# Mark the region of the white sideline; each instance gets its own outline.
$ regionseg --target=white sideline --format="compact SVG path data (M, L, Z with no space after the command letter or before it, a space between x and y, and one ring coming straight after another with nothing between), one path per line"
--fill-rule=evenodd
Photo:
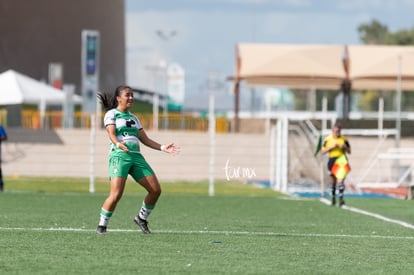
M337 237L346 238L369 238L392 239L405 239L414 240L414 236L397 236L375 235L361 235L339 234L322 234L314 233L306 234L294 233L272 232L260 232L238 231L226 231L204 230L183 230L185 231L177 230L152 230L153 233L162 234L186 234L217 235L223 235L227 236L232 235L244 235L261 236L298 237L339 238ZM95 233L95 229L79 228L65 228L61 227L41 228L33 228L11 227L0 227L0 231L33 231L54 232L58 231L63 232L74 232L91 233ZM131 233L142 234L136 229L108 229L109 234L117 232L118 233Z
M403 221L393 219L383 216L379 214L374 213L363 210L345 205L341 207L342 209L351 211L357 213L365 215L376 218L377 219L385 221L390 223L394 223L399 225L410 229L414 229L414 225ZM331 203L329 200L325 198L321 198L320 201L325 204L330 205Z

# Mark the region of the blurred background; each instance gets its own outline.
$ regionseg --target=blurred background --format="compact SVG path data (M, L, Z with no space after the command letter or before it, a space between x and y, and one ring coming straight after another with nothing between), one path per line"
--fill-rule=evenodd
M47 135L25 134L20 130L103 129L101 123L102 111L96 100L96 93L100 91L111 94L118 85L126 84L134 88L136 104L132 111L138 114L145 128L155 133L159 130L197 132L203 135L210 131L224 134L237 133L256 135L265 138L266 146L272 148L272 127L282 127L279 122L287 117L289 137L300 136L294 149L291 145L288 153L302 160L311 158L314 144L319 134L327 134L332 123L340 119L348 133L359 137L363 141L368 129L373 131L368 136L375 139L391 136L393 140L384 148L381 140L375 148L375 153L404 145L402 138L411 138L414 134L413 119L414 97L410 89L398 88L397 80L394 87L356 89L341 83L332 87L305 88L282 85L254 85L237 77L246 61L238 60L240 45L262 45L379 46L402 46L409 49L414 43L414 26L412 16L414 2L402 0L391 1L379 0L285 0L277 1L255 0L179 0L175 1L93 0L0 0L0 121L13 132L16 143L38 142ZM319 171L316 161L312 167L307 163L295 166L300 160L289 159L290 178L310 177L318 182ZM362 152L354 158L354 163L361 159L361 181L366 179L364 172L371 163L363 158L367 156L367 145L361 145ZM267 162L262 165L267 172L272 163L276 147L263 157ZM224 167L231 152L223 154L219 167ZM9 149L10 159L17 157L20 148ZM406 84L414 80L403 75ZM184 141L191 145L197 137ZM262 179L269 180L270 175L261 175ZM248 163L244 166L252 168L254 164ZM256 137L246 144L253 144ZM244 151L238 157L243 158Z
M18 0L0 0L0 32L2 37L0 47L0 72L12 70L82 97L82 102L74 100L75 115L67 112L66 116L75 116L74 122L63 121L62 115L49 113L56 110L61 111L65 107L49 104L45 107L4 104L13 118L8 118L8 126L39 127L81 127L89 124L89 113L94 110L94 94L98 90L110 93L120 84L131 85L137 92L137 100L148 103L139 108L142 113L154 112L153 102L159 107L160 116L188 115L202 117L208 112L210 94L214 91L216 115L231 120L234 109L234 82L229 80L236 72L236 45L241 43L323 45L412 45L414 38L413 24L410 13L414 5L409 1L340 1L330 2L314 0L292 1L231 1L170 1L96 0L79 1L51 0L28 1ZM332 91L317 88L314 102L309 104L308 89L291 89L281 86L257 87L247 86L242 81L239 103L240 111L246 111L245 116L254 117L251 113L264 111L270 106L270 110L321 111L323 95L328 97L328 111L335 111L339 108L336 97L340 96L339 88ZM395 111L395 94L382 90L364 90L352 94L352 111L369 112L378 111L378 98L385 97L385 111ZM412 111L413 101L411 93L403 93L402 111ZM96 71L84 71L82 63L87 61L96 67ZM161 118L161 122L148 122L156 127L167 126L166 118ZM36 112L43 109L47 111L42 119ZM82 35L88 37L89 53ZM82 107L86 115L82 118Z

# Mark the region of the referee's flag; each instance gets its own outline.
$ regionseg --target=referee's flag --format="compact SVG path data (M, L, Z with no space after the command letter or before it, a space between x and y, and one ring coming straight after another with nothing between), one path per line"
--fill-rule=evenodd
M345 179L345 178L351 169L347 158L345 154L343 154L343 155L337 158L334 164L331 169L331 173L339 180Z
M314 150L314 155L316 158L317 153L318 154L322 147L322 135L319 135L317 144Z

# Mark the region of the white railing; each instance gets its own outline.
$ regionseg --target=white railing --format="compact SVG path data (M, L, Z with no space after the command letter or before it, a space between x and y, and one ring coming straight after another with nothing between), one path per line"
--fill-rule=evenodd
M413 184L411 176L414 169L414 148L406 148L400 147L398 148L392 148L388 149L386 153L379 153L373 161L367 173L376 168L377 178L376 182L365 182L361 180L358 185L361 187L377 187L392 188L404 186L413 186ZM384 176L384 170L388 174ZM384 169L383 167L388 167L388 169ZM401 164L402 161L405 164Z
M414 186L410 179L414 169L414 148L392 148L384 153L384 147L388 146L385 141L390 138L395 139L397 134L397 129L343 129L343 134L349 136L378 137L370 145L369 153L362 160L362 164L354 171L360 174L350 176L348 181L352 189L359 193L363 187L387 187ZM283 192L287 192L289 183L293 182L292 173L292 169L296 169L305 171L306 167L300 167L300 159L308 159L307 163L302 163L308 167L311 165L310 161L316 161L319 167L319 180L313 175L314 180L320 183L321 189L321 194L324 190L324 185L326 178L325 159L320 156L319 158L310 158L310 154L305 154L307 151L312 152L315 145L312 141L317 139L321 131L323 136L330 134L331 130L320 131L308 120L304 120L302 124L297 126L289 125L290 119L286 117L282 117L278 119L277 124L271 128L270 137L270 182L272 187L276 190ZM293 133L301 139L303 144L293 144L292 136L289 139L289 133ZM289 154L289 146L295 146L296 150L294 154ZM390 163L383 163L386 161Z
M272 127L270 136L271 140L271 151L270 158L271 156L270 167L270 183L273 189L286 193L287 192L288 176L288 124L289 122L287 118L283 118L278 120L276 126Z

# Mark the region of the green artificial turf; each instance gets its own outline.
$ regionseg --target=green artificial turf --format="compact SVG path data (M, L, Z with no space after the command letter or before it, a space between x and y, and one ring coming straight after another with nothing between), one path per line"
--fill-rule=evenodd
M163 193L149 220L149 225L153 233L148 235L141 234L132 220L138 211L145 193L141 187L129 181L124 196L118 205L109 225L107 235L97 235L95 231L99 218L100 209L108 189L107 180L101 179L96 181L96 193L89 193L89 179L47 178L7 178L6 191L0 194L0 274L7 274L411 274L414 267L412 259L414 243L414 230L397 224L324 204L317 199L303 199L293 198L270 190L235 182L218 182L215 187L215 196L208 196L208 182L184 182L162 183ZM347 200L347 205L414 224L413 201L390 199L371 199L353 198Z

